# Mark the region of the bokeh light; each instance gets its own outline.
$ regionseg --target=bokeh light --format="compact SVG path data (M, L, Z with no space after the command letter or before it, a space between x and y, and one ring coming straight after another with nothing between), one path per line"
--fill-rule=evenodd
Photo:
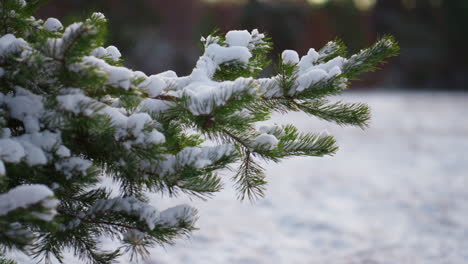
M307 0L308 3L312 5L318 6L326 4L329 0Z
M376 3L376 0L353 0L354 3L356 7L357 8L362 11L367 11L374 7Z

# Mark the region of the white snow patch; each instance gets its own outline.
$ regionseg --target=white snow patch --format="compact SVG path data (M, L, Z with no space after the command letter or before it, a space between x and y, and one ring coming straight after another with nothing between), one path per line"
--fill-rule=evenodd
M329 76L327 72L322 69L312 69L307 72L306 73L299 76L296 81L298 85L297 86L296 91L300 92L321 81L325 79Z
M56 154L60 157L70 157L71 153L70 149L69 149L63 145L61 146L56 150Z
M61 30L63 28L62 24L58 19L51 17L44 22L44 28L49 31L53 32L54 31Z
M173 226L177 226L181 220L182 221L186 222L193 225L196 220L196 217L197 211L192 207L188 205L184 204L183 205L179 205L174 207L169 208L165 210L160 213L159 223L165 225Z
M214 62L218 65L229 62L236 62L234 61L240 62L246 64L252 56L248 48L239 46L225 47L221 46L218 44L212 44L207 47L205 54L209 57L212 58Z
M29 45L21 38L17 38L12 34L4 34L0 39L0 57L4 56L6 54L10 53L17 52L22 48L26 47Z
M251 34L246 30L232 30L234 31L229 31L226 35L226 43L230 46L237 46L248 47L249 44L252 38Z
M165 82L160 78L160 75L153 75L149 77L138 86L140 87L144 87L148 93L149 97L155 97L161 94L163 90L167 86Z
M102 70L108 75L108 83L122 88L125 90L129 89L131 85L131 81L133 76L133 72L129 69L125 67L116 66L110 65L102 59L97 58L93 56L84 56L83 59L83 63L90 65L99 67Z
M261 134L261 135L257 137L254 141L256 147L263 149L272 150L276 148L279 141L275 136L268 134Z
M23 185L16 187L12 189L6 193L0 195L0 215L5 215L14 210L21 208L26 208L32 205L42 202L41 205L47 209L52 209L57 206L57 202L46 202L47 199L53 197L54 193L47 186L38 184L31 185ZM53 211L48 212L52 215L56 213Z
M0 139L0 159L1 159L7 162L18 163L25 155L25 151L22 145L18 142L14 140L6 138L7 139Z
M293 50L284 50L282 54L282 59L283 63L291 65L294 65L299 63L299 56L297 52Z
M106 51L109 56L112 60L117 61L121 58L121 54L117 47L116 47L112 45L106 48Z

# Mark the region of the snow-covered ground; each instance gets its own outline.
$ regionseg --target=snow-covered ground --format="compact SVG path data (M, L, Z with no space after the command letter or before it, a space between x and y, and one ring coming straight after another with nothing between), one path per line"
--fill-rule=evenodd
M161 209L181 203L188 203L199 208L198 231L188 240L181 240L174 246L152 249L148 264L307 264L311 263L356 264L468 264L468 94L392 93L353 93L340 97L346 101L366 102L371 105L373 116L371 127L364 131L357 128L341 127L298 114L275 116L273 121L279 123L294 123L304 131L321 131L325 129L336 136L341 148L336 156L323 158L294 158L281 163L266 165L269 184L265 198L253 204L236 200L234 190L227 183L225 190L206 202L182 197L175 199L162 198L157 195L152 196L153 205ZM20 264L30 263L23 258L18 260ZM231 176L229 172L225 172L226 183ZM65 263L79 263L74 260Z
M294 158L278 164L266 164L269 183L266 198L253 204L235 200L235 193L229 185L213 199L206 202L183 199L162 201L156 195L153 200L155 205L167 206L181 202L188 202L198 207L200 216L198 224L200 230L194 233L190 240L180 241L174 246L154 249L148 264L208 264L212 263L265 264L285 263L292 264L320 263L347 264L387 264L468 263L468 94L407 94L403 93L381 94L355 93L342 97L346 101L356 101L367 102L371 105L373 116L371 127L365 131L356 128L340 127L299 114L291 114L285 117L275 116L274 121L279 123L292 122L305 131L321 131L325 129L336 136L341 148L336 157L318 158Z

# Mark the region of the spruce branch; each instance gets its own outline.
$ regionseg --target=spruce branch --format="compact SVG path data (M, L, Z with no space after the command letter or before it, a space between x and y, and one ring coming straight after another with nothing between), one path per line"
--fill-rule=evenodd
M393 36L386 35L375 43L375 44L368 48L362 50L358 53L350 57L347 63L343 66L343 71L344 75L350 79L355 79L358 74L365 72L372 72L378 69L378 65L385 63L384 59L389 57L393 57L398 55L399 51L399 47Z
M173 196L183 193L205 200L223 188L218 172L239 161L239 165L232 179L238 192L238 198L254 200L264 196L266 177L260 161L279 162L287 157L333 155L338 148L332 136L314 133L302 133L294 126L262 126L259 122L269 121L271 113L297 111L342 125L350 125L365 128L370 117L368 105L357 103L329 102L326 97L340 94L359 73L375 70L386 57L397 55L398 46L392 37L386 36L374 45L349 58L345 58L346 46L340 41L331 41L318 51L311 49L301 59L296 51L284 51L276 68L277 74L271 77L257 78L270 62L268 54L272 46L269 38L258 31L230 31L225 35L218 32L202 39L203 51L191 75L179 77L172 70L150 76L124 67L120 52L115 46L102 47L106 34L106 20L102 14L96 13L86 20L63 27L57 19L40 20L32 17L33 12L43 1L0 0L0 29L6 34L0 37L0 195L6 199L0 199L0 248L19 249L36 256L39 261L50 263L54 258L63 263L63 251L69 248L77 258L90 263L109 264L125 255L136 261L147 256L151 246L172 244L176 238L188 236L195 228L196 210L184 204L161 211L149 206L149 192ZM16 188L32 188L31 191L26 204L16 203L17 199L10 192ZM101 249L101 237L118 239L122 246L108 252ZM102 187L103 179L113 180L117 191L113 192Z

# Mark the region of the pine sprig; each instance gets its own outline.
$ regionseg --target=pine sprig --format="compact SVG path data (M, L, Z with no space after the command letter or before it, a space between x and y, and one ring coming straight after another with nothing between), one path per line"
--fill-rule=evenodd
M384 59L389 57L393 57L398 55L399 51L399 47L393 36L387 35L368 48L362 50L357 54L353 55L343 67L343 72L345 76L351 79L355 79L358 74L365 72L372 72L378 70L378 65L385 63Z
M368 126L368 122L370 119L370 111L369 107L365 104L359 103L343 103L339 101L330 104L327 100L317 100L313 101L304 101L294 102L298 109L310 115L315 116L323 120L328 121L334 122L339 125L346 125L357 126L363 129Z

